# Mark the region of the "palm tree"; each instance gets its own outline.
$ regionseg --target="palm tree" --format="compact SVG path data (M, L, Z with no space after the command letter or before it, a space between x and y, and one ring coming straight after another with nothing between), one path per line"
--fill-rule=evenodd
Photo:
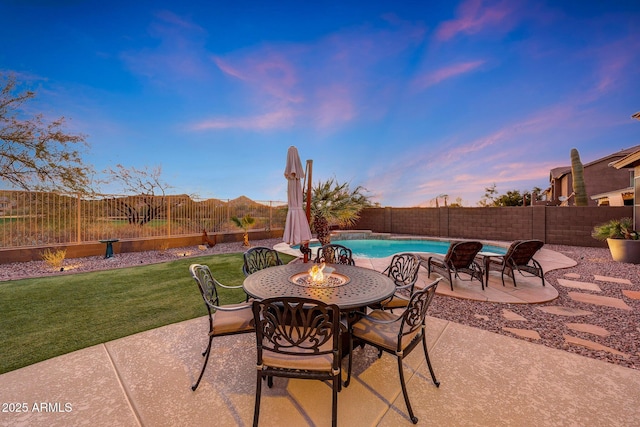
M250 246L248 234L248 227L254 224L255 219L248 214L241 218L241 219L236 216L231 217L231 219L235 225L243 229L244 232L243 237L243 245L247 247Z
M313 190L311 202L311 214L312 218L311 223L312 229L316 234L318 239L322 245L330 243L330 225L337 225L342 227L352 225L359 217L362 209L372 205L368 197L361 193L366 190L359 185L355 190L351 191L348 183L339 183L333 178L323 182L319 182Z

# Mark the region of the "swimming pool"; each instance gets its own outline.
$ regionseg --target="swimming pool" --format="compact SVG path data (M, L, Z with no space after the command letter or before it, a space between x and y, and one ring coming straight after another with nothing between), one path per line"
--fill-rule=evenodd
M391 256L396 253L407 252L427 252L441 254L446 254L450 245L450 241L441 241L421 239L359 239L337 240L332 239L332 243L336 244L340 244L351 249L354 257L369 258L382 258ZM490 245L484 245L482 251L502 254L506 254L506 248ZM316 242L309 245L313 249L317 249L321 245ZM299 249L299 246L294 246L295 249Z

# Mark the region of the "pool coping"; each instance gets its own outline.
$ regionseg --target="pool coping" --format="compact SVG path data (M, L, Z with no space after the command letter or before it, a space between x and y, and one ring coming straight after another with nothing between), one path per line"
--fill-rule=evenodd
M461 238L445 238L429 236L421 236L401 234L385 233L379 233L366 230L338 230L331 233L331 242L335 243L340 241L357 240L424 240L446 242L471 240L480 241L483 245L487 245L505 248L505 251L509 246L510 242L490 240L469 239ZM273 248L278 251L298 258L304 255L298 250L283 242L273 246ZM440 253L415 251L415 253L426 254L445 255ZM311 247L312 253L312 259L316 256L317 248ZM320 242L315 238L310 241L311 244ZM354 256L354 258L359 258L370 259L367 257L360 257Z

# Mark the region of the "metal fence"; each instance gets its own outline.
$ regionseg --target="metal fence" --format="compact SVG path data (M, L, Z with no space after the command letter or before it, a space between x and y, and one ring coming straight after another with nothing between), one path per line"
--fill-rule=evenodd
M286 219L287 207L286 202L274 201L261 202L242 197L231 200L208 199L202 200L194 199L186 195L146 196L100 195L89 198L78 195L72 196L53 193L0 190L0 248L10 248L90 242L111 238L126 239L178 236L200 234L205 230L209 233L235 231L240 230L230 219L235 216L239 218L249 214L255 221L250 229L266 229L283 228Z

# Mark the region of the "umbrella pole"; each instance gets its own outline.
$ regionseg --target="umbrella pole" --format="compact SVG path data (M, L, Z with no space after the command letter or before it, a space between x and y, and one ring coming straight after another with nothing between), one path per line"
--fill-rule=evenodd
M306 173L307 185L306 212L308 222L311 223L310 215L311 211L311 196L312 170L312 166L313 160L307 160L307 169Z
M306 214L309 225L311 224L310 216L311 212L311 195L312 173L312 168L313 160L306 160L306 169L305 178L307 182L307 186L306 191L307 191L306 204ZM306 264L309 260L309 256L311 252L309 249L309 241L304 245L305 247L303 261Z

